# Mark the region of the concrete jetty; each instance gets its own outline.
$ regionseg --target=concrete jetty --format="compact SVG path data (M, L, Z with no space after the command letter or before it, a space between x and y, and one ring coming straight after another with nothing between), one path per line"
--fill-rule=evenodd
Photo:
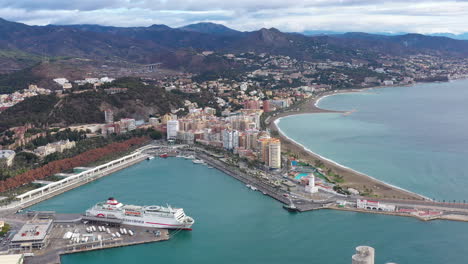
M132 231L134 235L128 235L120 234L120 237L113 237L112 235L120 232L120 228L114 227L108 227L111 233L101 232L96 232L88 233L85 228L91 226L81 223L74 224L55 224L51 231L48 246L42 250L33 251L34 256L25 258L25 264L57 264L61 263L60 258L61 255L77 253L96 250L127 246L156 242L165 241L170 239L169 231L166 229L151 229L142 227L126 226L121 227ZM64 239L66 232L71 232L75 234L81 234L81 238L87 238L86 242L82 241L73 244L71 239Z

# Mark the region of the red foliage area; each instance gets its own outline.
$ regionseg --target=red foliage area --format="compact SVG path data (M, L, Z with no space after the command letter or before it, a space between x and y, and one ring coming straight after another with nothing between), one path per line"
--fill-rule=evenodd
M43 166L12 177L4 181L0 181L0 192L2 192L13 189L36 180L44 179L48 176L76 167L83 166L92 162L94 162L110 154L121 152L127 150L129 147L141 144L149 140L145 137L138 138L134 138L121 142L112 143L104 147L90 150L82 153L74 157L51 162Z

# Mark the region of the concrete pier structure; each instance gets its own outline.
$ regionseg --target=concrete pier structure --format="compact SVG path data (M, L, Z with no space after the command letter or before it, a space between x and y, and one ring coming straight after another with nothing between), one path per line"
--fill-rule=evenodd
M367 246L358 246L356 249L356 254L352 256L352 264L374 264L375 255L375 251L374 248Z

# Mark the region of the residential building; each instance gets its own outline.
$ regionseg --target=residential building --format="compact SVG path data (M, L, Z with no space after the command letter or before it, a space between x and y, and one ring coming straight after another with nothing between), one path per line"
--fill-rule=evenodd
M34 151L38 156L44 157L53 153L58 152L62 153L64 150L73 148L77 144L73 141L69 141L68 139L64 140L47 144L48 145L37 147Z
M269 140L268 151L269 158L268 159L268 163L267 165L271 168L276 169L280 169L281 167L281 144L280 140L276 138L273 138Z
M167 139L176 139L177 137L177 133L179 130L179 121L177 120L168 120L167 123Z
M223 143L223 147L228 150L232 150L238 147L239 147L239 132L236 130L223 130L222 137Z
M124 118L120 120L121 130L124 131L131 131L136 129L136 120L134 119L128 118Z
M114 112L110 109L108 109L104 111L105 117L105 122L108 124L110 124L114 122L113 113Z
M149 124L154 127L159 125L160 123L159 124L159 119L154 117L150 117L149 120Z
M11 150L0 150L0 163L4 163L3 162L7 165L5 166L10 166L14 163L13 162L15 155L15 151Z

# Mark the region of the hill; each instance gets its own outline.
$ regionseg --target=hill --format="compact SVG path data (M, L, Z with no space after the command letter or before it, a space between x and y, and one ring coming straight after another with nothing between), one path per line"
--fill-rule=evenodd
M208 23L200 23L178 28L173 28L163 25L154 25L147 27L114 27L94 25L82 25L62 26L58 25L38 26L29 26L24 24L0 20L0 50L12 50L26 54L31 54L31 58L47 56L61 56L105 60L122 61L145 64L152 63L162 63L162 67L184 71L201 72L206 68L222 70L234 67L220 57L216 59L202 57L199 53L207 50L226 53L255 51L286 55L305 60L322 59L337 59L345 61L355 58L363 59L378 58L378 54L407 55L423 53L436 55L462 57L468 57L468 41L412 34L388 36L359 33L349 33L330 36L307 36L296 33L285 33L273 28L247 32L240 32L218 24ZM0 66L24 59L25 56L0 56Z
M221 24L212 23L208 22L202 22L200 23L192 24L181 27L179 29L186 31L192 31L196 32L209 34L226 35L238 35L242 34L242 32L229 28Z
M164 88L144 83L137 78L121 78L108 85L110 87L115 87L128 88L127 93L114 94L110 95L104 92L105 86L96 91L92 90L68 94L62 97L57 97L54 95L46 95L31 97L0 113L0 131L4 131L7 128L31 123L40 127L56 125L64 125L90 123L104 123L104 118L103 111L106 109L112 109L116 119L127 117L138 119L147 119L149 115L162 115L167 113L174 109L183 108L183 103L186 99L197 103L200 107L208 106L216 108L215 101L212 94L208 93L197 94L195 95L171 92L167 92Z

